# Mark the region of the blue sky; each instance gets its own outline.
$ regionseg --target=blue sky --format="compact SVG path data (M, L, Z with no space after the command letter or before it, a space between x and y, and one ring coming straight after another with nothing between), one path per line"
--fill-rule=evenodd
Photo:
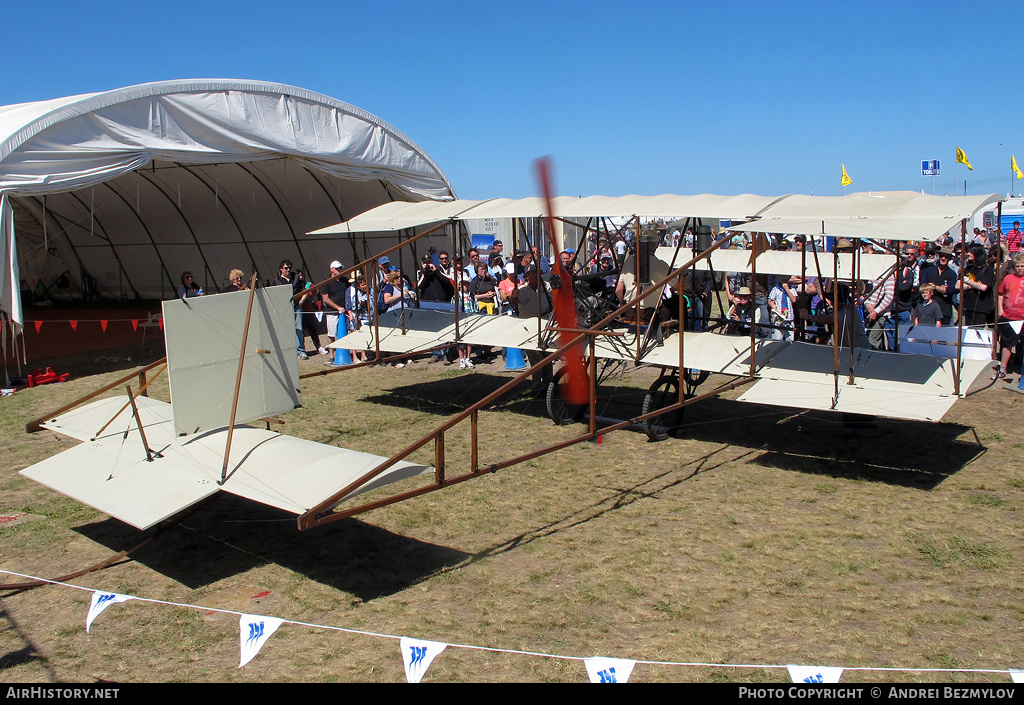
M1024 2L741 2L567 1L494 3L472 2L195 2L187 0L168 5L134 2L42 2L5 7L7 64L0 86L0 106L174 78L244 78L283 82L323 93L375 114L409 135L438 162L462 198L525 197L537 192L530 165L535 156L553 155L557 192L564 195L734 193L840 195L840 163L855 182L844 191L907 189L931 191L931 179L920 175L921 159L942 160L935 193L953 193L955 145L965 149L975 171L959 167L957 193L999 192L1010 190L1010 154L1024 165L1021 107L1016 104L1024 63Z

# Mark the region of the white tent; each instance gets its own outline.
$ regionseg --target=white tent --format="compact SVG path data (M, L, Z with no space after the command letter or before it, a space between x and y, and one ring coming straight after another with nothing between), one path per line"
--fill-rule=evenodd
M38 293L61 291L123 299L172 297L183 270L190 270L207 290L220 288L232 267L273 278L280 260L289 258L313 280L327 276L327 265L332 259L362 260L363 248L353 237L306 237L309 232L391 201L453 200L452 186L434 161L408 137L378 118L348 104L300 88L256 81L178 79L47 101L0 107L0 234L4 241L0 271L0 306L20 330L21 318L19 283Z

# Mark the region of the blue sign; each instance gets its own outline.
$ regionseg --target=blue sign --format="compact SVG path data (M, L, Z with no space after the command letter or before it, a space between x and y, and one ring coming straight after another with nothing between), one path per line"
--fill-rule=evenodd
M939 160L922 160L922 176L938 176L940 173L940 164Z

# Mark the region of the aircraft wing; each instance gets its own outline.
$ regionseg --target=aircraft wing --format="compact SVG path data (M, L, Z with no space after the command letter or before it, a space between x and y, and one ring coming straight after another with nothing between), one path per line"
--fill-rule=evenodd
M79 438L83 443L21 471L22 475L143 530L182 511L221 490L299 515L352 483L383 462L387 457L331 446L243 425L235 425L228 479L219 487L227 431L226 427L191 436L178 437L174 432L169 404L141 397L137 399L150 449L160 455L149 462L131 412L122 413L101 436L89 440L128 399L123 396L100 400L45 423L44 427ZM344 501L373 488L433 470L431 466L400 462L355 490L340 501Z
M913 354L856 349L854 355L853 384L849 384L850 366L850 348L839 348L839 398L836 394L834 353L832 347L805 343L792 343L773 357L759 372L760 380L738 397L740 401L796 408L836 411L922 421L939 421L956 401L954 378L955 359ZM991 360L964 359L960 374L960 395L964 393L983 371L991 366Z

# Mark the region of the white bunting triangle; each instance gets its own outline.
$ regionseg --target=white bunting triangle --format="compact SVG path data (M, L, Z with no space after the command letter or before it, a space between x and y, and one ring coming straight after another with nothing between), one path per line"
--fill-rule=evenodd
M843 672L843 667L832 667L797 665L786 665L793 683L838 683Z
M1013 683L1024 683L1024 670L1010 669L1009 672Z
M407 681L411 683L419 683L425 674L433 659L445 649L447 644L439 642L425 641L401 636L400 645Z
M240 618L240 650L241 654L239 668L244 666L257 655L264 644L283 622L281 618L242 614Z
M124 602L135 598L114 593L95 591L92 595L91 603L86 620L86 631L88 633L93 622L109 605Z
M585 658L585 664L588 674L591 683L627 683L635 664L633 660L599 657Z

